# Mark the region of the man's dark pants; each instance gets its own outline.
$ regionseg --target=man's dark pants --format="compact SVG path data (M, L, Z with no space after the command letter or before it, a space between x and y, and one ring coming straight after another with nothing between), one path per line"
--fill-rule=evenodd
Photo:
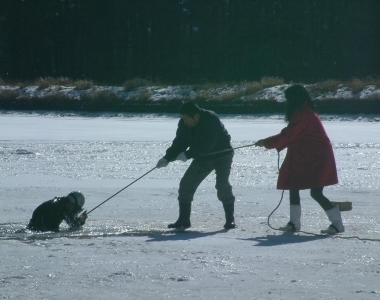
M219 158L206 160L207 159L194 159L183 176L180 182L178 200L181 203L192 203L194 195L198 187L203 180L214 170L216 174L216 183L215 187L217 190L217 198L224 204L230 204L235 202L235 198L232 192L232 188L229 182L229 177L231 169L233 154L228 154Z

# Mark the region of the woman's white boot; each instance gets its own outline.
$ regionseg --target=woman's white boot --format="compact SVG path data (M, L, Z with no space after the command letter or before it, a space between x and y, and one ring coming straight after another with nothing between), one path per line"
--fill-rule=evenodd
M335 207L331 209L326 211L328 218L332 224L326 229L325 230L321 230L321 233L334 234L344 232L345 230L344 226L342 222L341 213L338 207L336 205Z
M301 205L290 205L290 220L285 227L280 227L280 231L281 230L289 232L296 232L300 231L301 227Z

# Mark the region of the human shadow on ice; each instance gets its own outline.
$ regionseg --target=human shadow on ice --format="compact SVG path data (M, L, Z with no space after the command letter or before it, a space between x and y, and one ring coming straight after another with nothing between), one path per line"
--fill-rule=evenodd
M32 243L41 240L49 240L62 238L75 239L89 239L103 237L103 238L116 237L146 237L148 238L147 242L176 241L187 240L205 237L228 231L224 229L222 230L210 232L205 232L193 230L171 230L151 228L144 229L140 229L127 226L114 225L106 227L103 223L99 226L91 226L75 229L77 230L65 228L58 232L33 232L27 229L25 223L7 223L5 224L0 224L0 240L16 240L28 243Z
M228 230L223 229L223 230L214 231L210 232L205 232L189 230L175 230L167 231L166 234L156 235L158 234L149 235L149 240L146 241L148 242L157 242L170 241L174 241L179 240L177 241L189 240L193 239L202 238L218 234L219 233L227 232Z
M277 235L267 235L265 236L252 238L242 239L240 240L253 241L258 243L253 246L263 246L267 247L272 246L276 246L288 244L301 243L324 239L329 238L329 236L319 235L307 236L290 233L283 233L285 234Z

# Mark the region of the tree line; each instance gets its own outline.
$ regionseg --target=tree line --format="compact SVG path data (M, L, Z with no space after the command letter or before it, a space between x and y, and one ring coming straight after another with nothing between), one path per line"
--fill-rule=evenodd
M0 78L26 80L41 77L67 77L75 79L91 79L104 84L120 84L125 80L137 77L177 84L184 83L227 82L257 80L265 76L281 77L288 81L314 82L333 78L345 80L355 77L378 76L380 68L380 0L175 0L0 0Z

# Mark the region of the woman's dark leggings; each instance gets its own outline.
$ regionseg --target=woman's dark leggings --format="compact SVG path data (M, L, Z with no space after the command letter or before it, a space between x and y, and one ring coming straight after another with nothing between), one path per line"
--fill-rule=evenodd
M313 199L317 201L320 206L326 211L333 208L334 207L328 198L326 198L323 194L323 187L321 188L313 188L310 190L310 194ZM300 199L299 190L289 190L290 204L293 205L300 205Z

